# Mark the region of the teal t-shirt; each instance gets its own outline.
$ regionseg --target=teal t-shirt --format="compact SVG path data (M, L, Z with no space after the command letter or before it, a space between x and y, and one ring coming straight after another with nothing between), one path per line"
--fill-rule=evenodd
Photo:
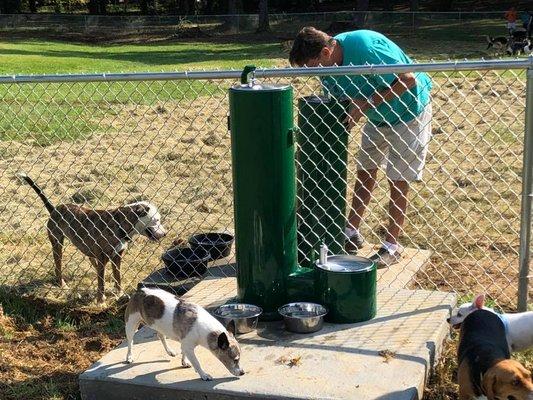
M343 65L394 64L411 64L412 60L392 41L380 33L368 30L360 30L340 34L334 37L343 48ZM415 73L417 85L400 96L382 104L375 109L368 110L366 116L376 126L395 125L402 121L407 122L412 120L421 113L430 100L431 81L428 75L424 73ZM325 94L338 98L345 96L353 98L367 98L377 91L381 91L388 88L396 78L396 74L386 74L382 75L367 75L333 76L321 77Z

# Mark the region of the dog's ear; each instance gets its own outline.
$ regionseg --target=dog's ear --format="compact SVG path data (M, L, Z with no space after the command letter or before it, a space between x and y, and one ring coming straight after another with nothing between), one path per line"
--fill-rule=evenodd
M488 399L489 400L495 400L495 389L497 382L497 378L494 366L487 371L483 377L482 386L485 393Z
M478 309L482 309L484 305L485 299L485 294L480 294L476 296L473 302L474 306Z
M145 216L148 215L149 211L149 206L148 206L144 204L135 204L132 209L136 216L140 218Z
M228 337L225 332L221 332L223 333L219 334L217 344L218 344L218 348L222 350L227 350L229 346L229 341Z
M235 322L234 320L230 320L230 321L226 327L227 331L233 335L234 337L236 333L236 327Z

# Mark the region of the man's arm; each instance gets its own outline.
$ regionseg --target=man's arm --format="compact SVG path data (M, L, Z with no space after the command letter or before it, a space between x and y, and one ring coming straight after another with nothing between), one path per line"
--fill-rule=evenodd
M369 109L378 107L379 105L383 103L399 97L408 90L416 86L416 78L414 73L410 72L408 73L400 73L389 88L387 88L381 91L377 91L368 98L370 99L352 99L353 108L352 109L344 122L348 124L348 128L351 129L358 120L364 116L364 115Z

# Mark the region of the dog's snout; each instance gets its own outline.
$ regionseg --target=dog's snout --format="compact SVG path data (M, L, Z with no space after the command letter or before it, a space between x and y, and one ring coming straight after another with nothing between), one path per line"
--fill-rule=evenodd
M145 229L146 235L147 237L152 240L159 240L163 238L167 233L165 229L161 227L159 228L152 227L148 227Z
M229 371L235 376L241 376L245 374L244 370L242 368L238 367L233 367L235 368L230 368Z

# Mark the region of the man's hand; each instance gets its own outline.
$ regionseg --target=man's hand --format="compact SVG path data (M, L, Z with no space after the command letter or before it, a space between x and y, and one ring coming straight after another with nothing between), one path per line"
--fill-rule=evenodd
M374 100L373 104L371 104L365 99L351 99L352 107L344 121L348 130L352 129L355 124L362 118L368 109L377 107L383 102L389 101L394 98L399 98L403 93L417 85L415 73L407 72L409 73L402 73L398 74L396 79L392 83L390 87L382 91L376 92L378 96L377 99L373 94Z
M351 108L347 116L343 122L347 125L347 130L351 130L356 123L364 116L364 114L371 106L366 99L351 99Z

